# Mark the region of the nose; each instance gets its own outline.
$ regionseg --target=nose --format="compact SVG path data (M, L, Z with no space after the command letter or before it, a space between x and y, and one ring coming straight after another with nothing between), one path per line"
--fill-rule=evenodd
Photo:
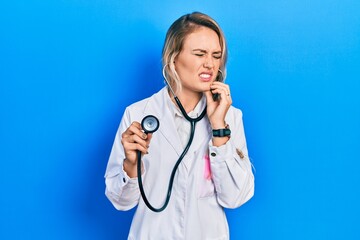
M205 58L204 67L210 69L214 67L214 63L212 58L213 57L209 56Z

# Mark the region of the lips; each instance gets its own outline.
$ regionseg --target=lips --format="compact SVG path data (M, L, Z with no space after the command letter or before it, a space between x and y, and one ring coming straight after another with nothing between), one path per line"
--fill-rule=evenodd
M199 76L202 81L206 81L206 82L211 80L212 78L212 73L210 72L203 72L199 74Z

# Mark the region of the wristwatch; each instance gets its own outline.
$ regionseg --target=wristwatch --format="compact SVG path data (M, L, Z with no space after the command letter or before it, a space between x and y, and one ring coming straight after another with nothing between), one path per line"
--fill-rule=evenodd
M230 125L226 124L225 128L221 129L214 129L212 130L213 134L213 137L226 137L224 136L230 137L231 133L231 129L230 131L229 126Z

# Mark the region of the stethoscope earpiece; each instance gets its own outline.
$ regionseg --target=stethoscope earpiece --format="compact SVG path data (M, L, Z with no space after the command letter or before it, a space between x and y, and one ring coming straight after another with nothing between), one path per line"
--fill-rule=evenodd
M151 115L148 115L144 117L141 123L142 129L143 129L145 133L152 133L156 131L159 127L159 121L155 116Z

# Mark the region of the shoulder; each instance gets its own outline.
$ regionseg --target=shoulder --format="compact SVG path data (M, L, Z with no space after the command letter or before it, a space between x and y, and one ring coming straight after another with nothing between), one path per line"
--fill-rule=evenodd
M241 109L237 108L233 106L230 106L229 111L228 109L227 117L234 118L234 119L238 118L242 118L243 113L242 113Z
M163 102L163 96L165 89L165 87L164 87L156 93L151 96L131 104L131 105L128 106L125 111L126 114L130 115L131 118L138 118L135 116L141 116L146 112L147 112L149 108L154 108L154 106L156 106Z
M126 107L126 111L134 112L135 111L140 111L147 105L149 101L153 96L149 96L151 97L148 97L139 101L135 102L130 105Z
M153 101L158 99L161 98L164 90L164 88L163 88L156 93L151 96L141 100L133 103L127 107L127 109L134 110L138 110L142 109L147 106L147 105Z

